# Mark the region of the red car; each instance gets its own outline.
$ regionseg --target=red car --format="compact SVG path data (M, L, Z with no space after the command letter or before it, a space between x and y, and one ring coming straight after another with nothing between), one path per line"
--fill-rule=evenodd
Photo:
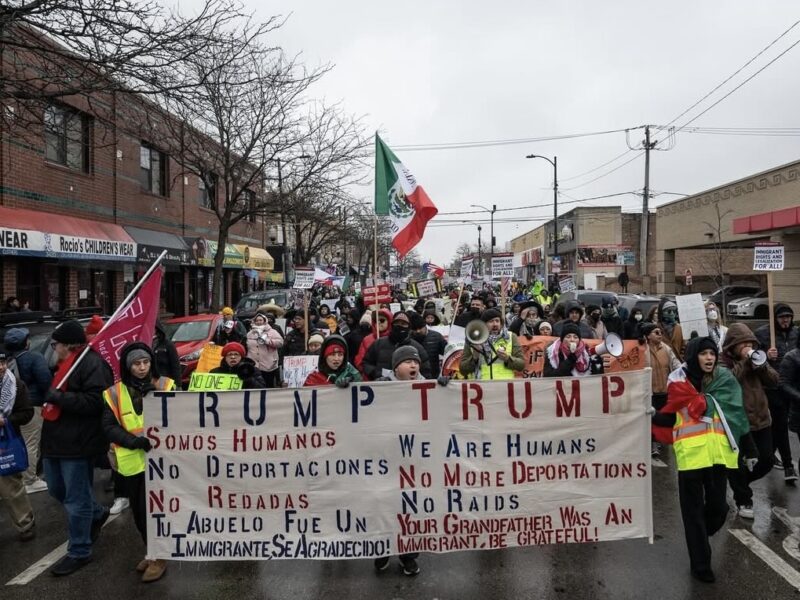
M201 314L196 315L174 318L165 322L164 326L167 337L175 344L182 368L181 382L183 389L187 389L192 374L196 368L201 351L205 345L211 342L217 327L222 320L222 316L218 314Z

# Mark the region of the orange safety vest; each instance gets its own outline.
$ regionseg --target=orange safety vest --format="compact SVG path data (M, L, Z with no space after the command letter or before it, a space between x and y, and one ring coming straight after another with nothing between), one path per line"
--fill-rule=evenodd
M734 469L738 467L738 452L731 448L725 429L716 411L715 411L711 422L693 419L689 416L688 409L684 408L676 413L676 421L673 431L673 447L675 452L678 471L694 470L713 466L719 464Z

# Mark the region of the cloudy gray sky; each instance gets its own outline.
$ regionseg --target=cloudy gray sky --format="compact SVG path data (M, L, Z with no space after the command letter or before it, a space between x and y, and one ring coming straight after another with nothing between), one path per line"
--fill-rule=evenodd
M309 64L332 63L336 66L316 87L315 95L342 102L349 112L364 115L368 128L377 130L422 184L442 214L470 210L470 204L496 205L501 209L532 205L546 206L496 214L495 233L500 246L552 216L552 167L543 161L523 158L530 153L558 156L561 202L642 190L645 158L641 157L605 175L636 155L632 151L604 168L579 176L628 150L624 133L555 141L458 149L409 151L402 146L443 143L528 138L621 129L647 124L668 124L800 19L800 5L794 1L643 2L639 1L578 2L435 0L389 3L346 0L263 1L245 0L256 15L292 15L275 39L290 53L301 52ZM713 135L680 131L672 149L652 155L651 186L655 192L692 193L800 158L800 137ZM691 124L704 127L753 128L800 127L800 45ZM476 242L476 225L447 226L445 219L488 220L485 213L437 217L418 248L423 256L441 264L449 261L462 241ZM681 126L800 39L800 24L738 76L674 124ZM641 196L630 195L566 205L561 213L577 205L619 205L631 211L641 206ZM658 195L655 206L675 199L679 196ZM633 143L642 142L639 129L630 136ZM370 187L362 192L371 201Z

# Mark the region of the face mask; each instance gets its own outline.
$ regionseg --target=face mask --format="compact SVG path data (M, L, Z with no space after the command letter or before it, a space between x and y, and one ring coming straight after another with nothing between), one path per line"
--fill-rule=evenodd
M640 321L643 319L643 315L641 314L636 314L634 317L635 321Z
M707 316L708 320L715 321L718 319L718 312L715 310L711 310L707 312Z
M409 328L403 327L392 326L389 336L393 342L398 342L404 340L408 336L409 332Z
M671 313L665 313L663 314L662 319L664 323L671 324L675 322L675 317L674 313L669 312Z

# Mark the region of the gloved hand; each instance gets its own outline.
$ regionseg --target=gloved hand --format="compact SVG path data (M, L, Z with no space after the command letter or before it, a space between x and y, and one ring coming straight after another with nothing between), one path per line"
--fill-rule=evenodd
M646 414L650 416L656 414L656 410L655 407L651 406L648 406L646 410Z
M156 390L156 389L155 385L151 384L153 383L149 381L147 382L141 386L141 392L143 397L145 396L149 393Z
M437 378L437 383L441 386L442 386L446 387L450 381L450 377L442 375Z
M689 415L692 419L696 420L705 415L707 407L707 403L704 394L698 394L695 399L691 400L687 408Z
M133 444L134 449L142 450L148 452L153 448L149 439L145 437L138 437Z
M349 375L337 380L335 383L336 386L340 388L348 388L351 384L353 381L353 377Z
M755 466L758 462L758 458L745 458L744 461L743 461L748 471L752 472Z
M50 389L47 394L47 396L45 401L52 404L60 405L63 400L64 392L60 390L54 389Z

